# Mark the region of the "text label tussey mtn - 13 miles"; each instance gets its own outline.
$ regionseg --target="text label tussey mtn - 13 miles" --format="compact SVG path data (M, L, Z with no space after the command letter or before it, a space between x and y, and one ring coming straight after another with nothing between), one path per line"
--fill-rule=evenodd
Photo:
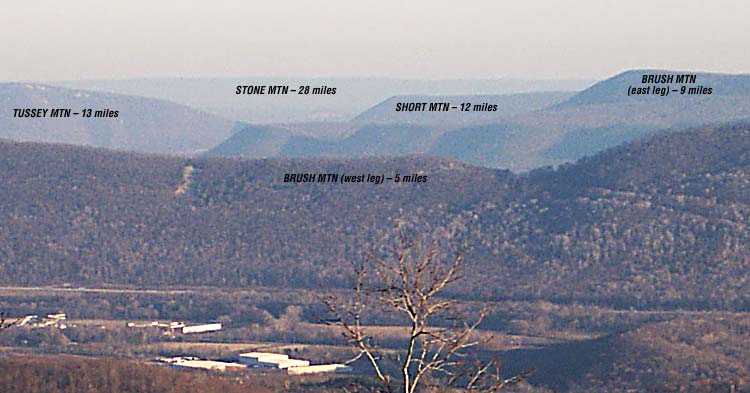
M13 118L68 118L78 116L76 117L89 118L115 118L119 116L119 111L108 109L98 109L96 110L88 108L75 112L68 108L13 108Z

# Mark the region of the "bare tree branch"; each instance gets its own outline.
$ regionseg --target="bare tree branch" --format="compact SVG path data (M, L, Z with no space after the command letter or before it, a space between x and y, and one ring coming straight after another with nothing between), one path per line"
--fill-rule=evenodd
M414 393L426 378L441 378L453 387L462 380L467 391L477 390L496 391L522 380L526 375L520 375L504 380L499 373L499 368L492 374L493 362L472 366L472 370L467 370L468 363L464 360L469 353L491 340L491 336L478 334L477 329L488 313L483 309L472 319L462 316L459 301L445 296L447 288L463 279L461 268L463 258L460 251L447 260L440 254L436 239L425 242L420 239L413 241L401 223L395 241L389 256L377 257L374 251L368 254L365 263L352 265L354 270L354 294L350 298L342 299L332 294L320 297L338 327L358 353L349 363L364 357L369 361L377 376L385 385L389 392L393 391L395 381L386 371L385 360L394 361L380 355L384 352L379 348L362 323L364 315L381 309L404 317L407 322L407 341L399 357L395 359L400 374L398 383L405 393Z

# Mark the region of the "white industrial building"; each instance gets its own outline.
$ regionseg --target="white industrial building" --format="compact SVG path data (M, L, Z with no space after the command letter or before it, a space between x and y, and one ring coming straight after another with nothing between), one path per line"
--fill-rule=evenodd
M306 360L296 359L288 359L284 360L278 359L271 359L265 358L260 361L258 366L261 367L273 368L282 369L286 369L305 366L309 366L310 362Z
M208 360L190 360L182 362L174 363L173 362L172 366L178 368L184 368L199 369L217 371L237 371L246 370L247 366L241 364Z
M154 321L149 323L127 323L127 327L136 328L157 327L165 330L166 333L178 333L183 334L204 333L218 331L222 330L222 323L211 323L198 325L188 326L183 322L179 322L161 323L157 321Z
M250 353L244 353L239 355L239 362L249 366L258 366L261 359L271 359L286 360L289 358L287 354L282 354L263 352L252 352Z
M238 371L245 370L249 367L258 368L271 368L280 370L284 370L290 375L299 375L323 373L348 373L352 371L352 367L342 364L330 364L310 365L310 361L299 359L291 359L288 355L268 352L252 352L239 354L239 363L207 360L189 356L181 356L169 358L158 358L156 361L169 364L174 367L178 368L199 369L218 371Z
M169 327L169 331L173 333L189 334L198 333L204 333L218 331L222 329L222 323L211 323L198 325L188 326L183 322L172 322L168 325ZM158 324L154 326L162 326Z
M165 358L159 359L160 362L167 363L176 368L198 369L216 371L239 371L246 370L247 366L243 364L200 359L192 357L176 357L172 358Z
M307 374L328 373L349 373L352 371L352 367L342 364L323 364L321 365L313 365L296 367L288 368L286 372L290 375L303 375Z
M18 327L27 326L34 328L47 327L52 326L56 326L61 329L65 329L67 327L64 322L67 318L66 313L57 313L53 314L49 314L44 318L40 318L36 315L27 315L17 320L13 325Z
M218 331L222 329L222 323L210 323L208 324L197 325L191 326L185 326L181 328L181 334L204 333L209 332Z
M310 362L306 360L296 359L290 359L288 355L282 354L263 352L253 352L249 353L244 353L239 355L239 361L243 364L254 367L261 367L282 369L286 369L294 367L309 366Z

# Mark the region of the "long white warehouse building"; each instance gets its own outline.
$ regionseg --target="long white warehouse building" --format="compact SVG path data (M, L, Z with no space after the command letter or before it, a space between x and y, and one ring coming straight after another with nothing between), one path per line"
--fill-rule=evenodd
M288 355L282 354L263 352L252 352L250 353L244 353L239 355L239 362L248 366L273 368L282 369L286 369L294 367L307 366L311 363L307 360L295 359L290 359Z

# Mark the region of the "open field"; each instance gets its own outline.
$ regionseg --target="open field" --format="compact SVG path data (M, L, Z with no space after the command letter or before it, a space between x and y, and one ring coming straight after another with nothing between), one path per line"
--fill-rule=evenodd
M243 290L167 288L162 289L17 287L0 288L0 305L14 317L30 313L40 314L66 312L65 329L54 326L39 328L12 328L0 337L0 355L21 356L25 354L71 354L102 358L114 357L146 361L163 356L195 356L207 359L234 360L239 353L254 351L278 352L309 360L314 364L346 362L357 354L342 338L337 327L319 323L320 311L313 297L303 291L262 288ZM587 390L576 384L583 381L607 390L607 378L617 375L618 367L653 370L649 375L637 377L699 382L706 379L690 379L697 368L722 372L709 379L720 386L728 380L738 381L740 387L746 374L744 350L734 350L750 340L750 313L736 312L666 310L626 310L576 303L566 304L535 301L504 301L484 303L490 312L476 336L492 338L480 350L482 358L502 358L506 372L535 368L539 372L529 380L533 385L558 390ZM386 356L397 357L407 330L390 322L388 315L380 315L366 328L368 333L377 338ZM190 335L172 334L153 326L127 327L127 323L147 325L152 322L189 321L199 323L219 318L224 328L218 332ZM354 363L355 375L372 375L368 365L361 360ZM264 375L271 387L283 382L271 373ZM468 311L480 303L468 302ZM617 386L626 386L628 381L619 381Z

